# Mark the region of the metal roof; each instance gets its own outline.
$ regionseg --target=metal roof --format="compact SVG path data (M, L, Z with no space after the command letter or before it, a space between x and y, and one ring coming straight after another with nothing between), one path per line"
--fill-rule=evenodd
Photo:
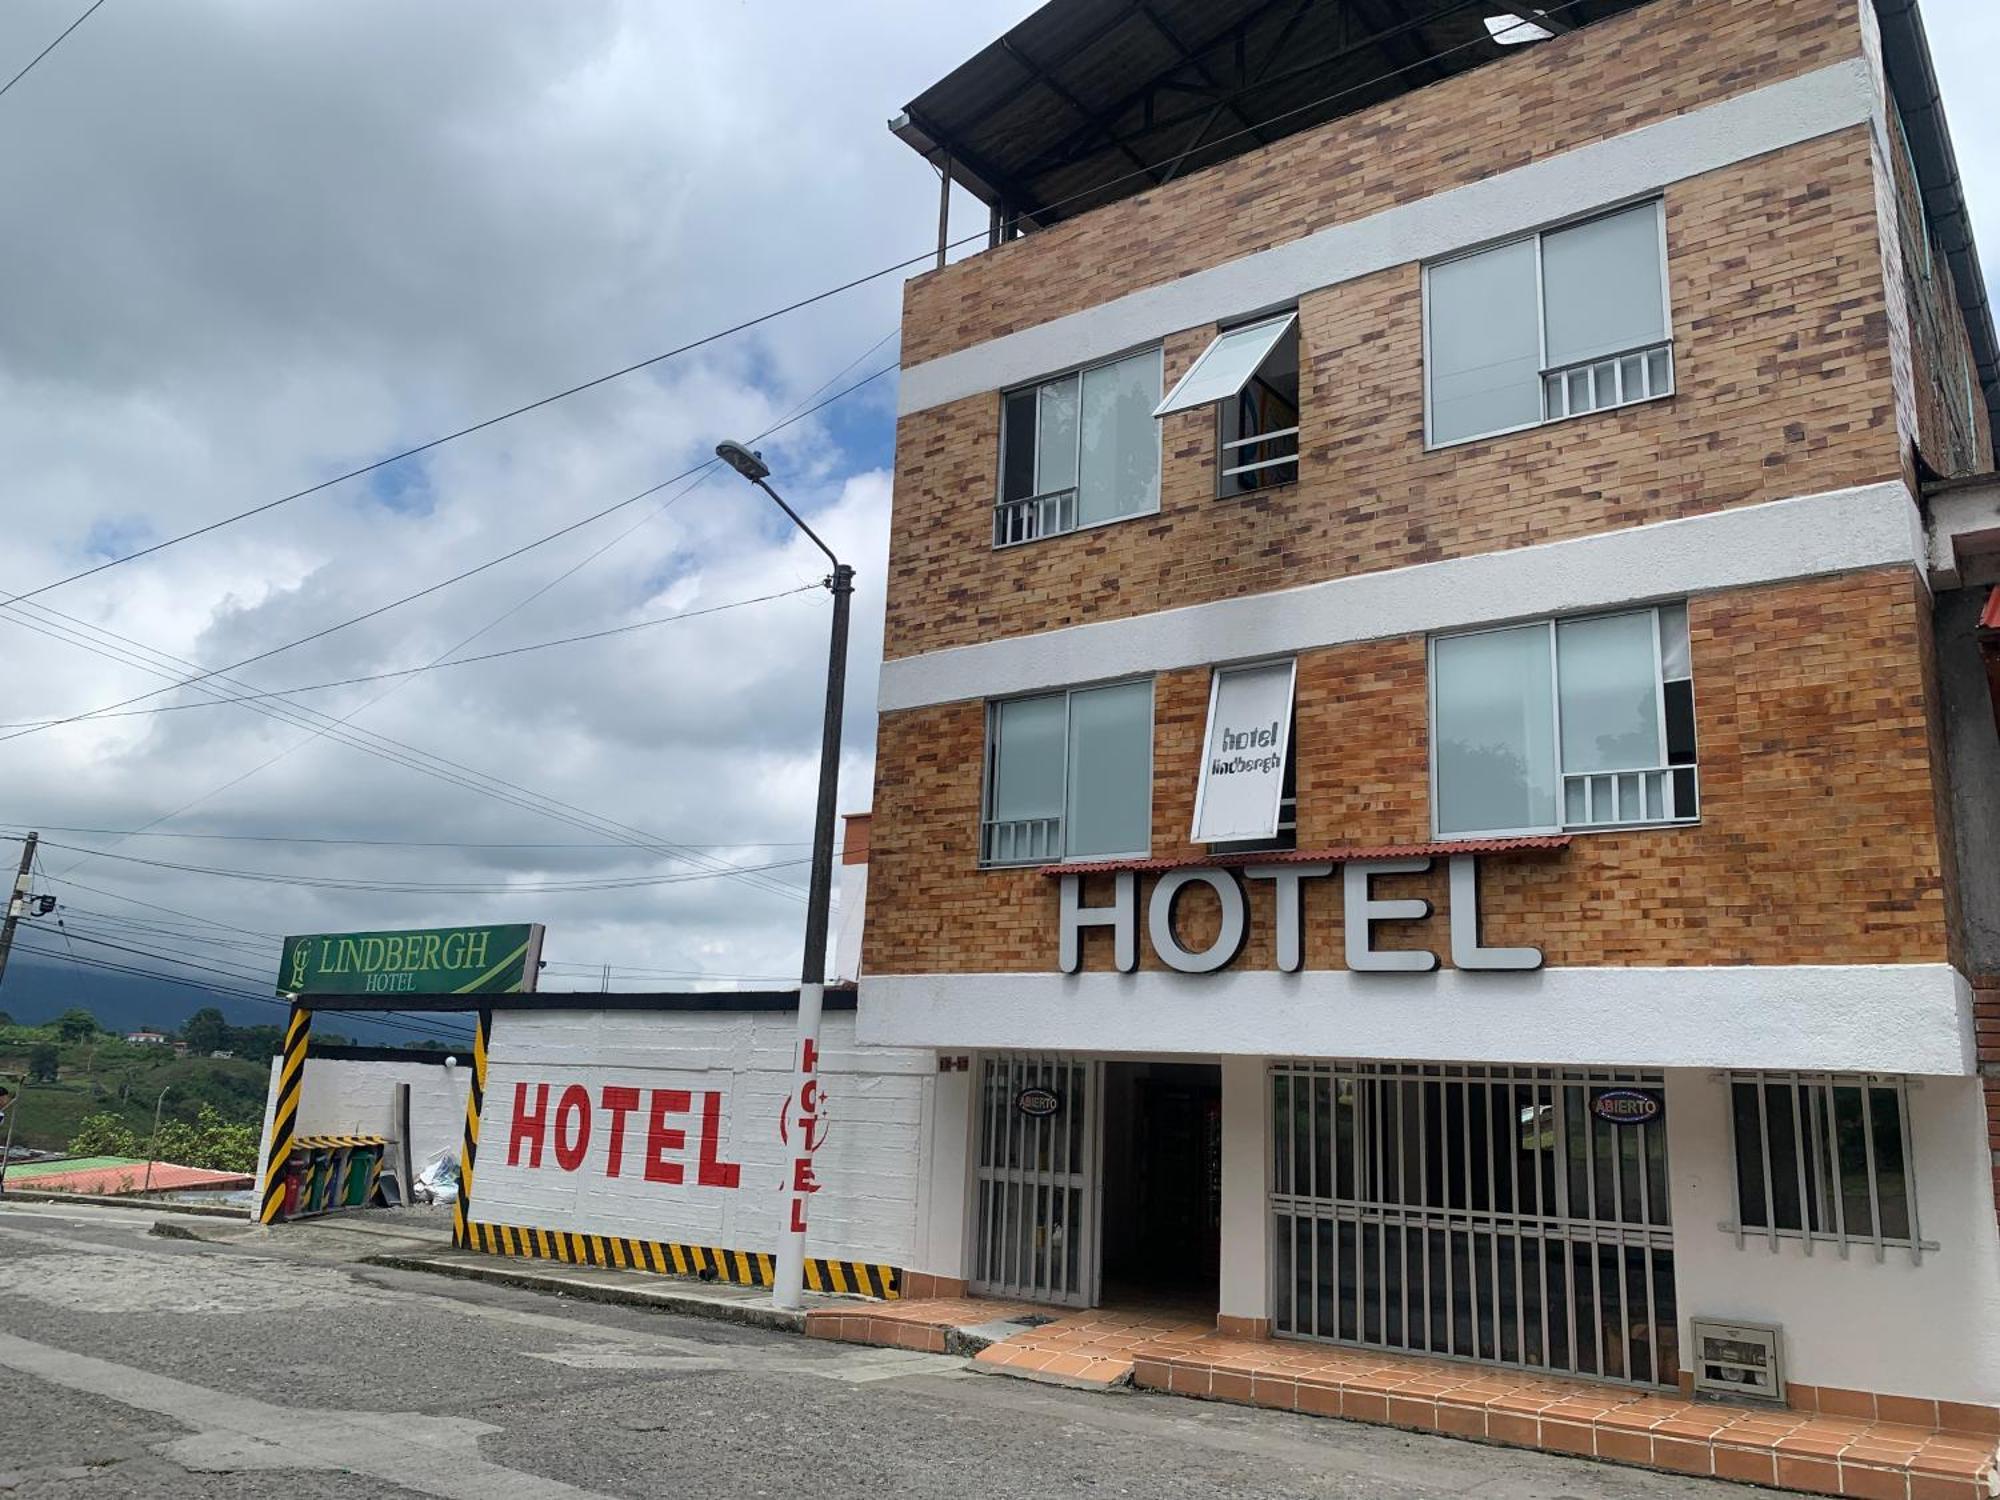
M1015 228L1042 228L1239 155L1281 138L1521 51L1492 41L1485 18L1511 12L1562 32L1606 19L1652 0L1543 0L1540 10L1521 0L1052 0L910 102L891 130ZM1876 0L1887 70L1899 101L1932 224L1953 272L1989 411L2000 427L2000 350L1916 0Z
M1507 13L1541 14L1519 0L1093 0L1052 0L911 102L891 130L928 158L950 157L953 179L1014 222L1039 228L1235 156L1281 137L1475 68L1518 49L1493 41L1484 18ZM1648 0L1544 0L1543 26L1561 32L1634 8Z

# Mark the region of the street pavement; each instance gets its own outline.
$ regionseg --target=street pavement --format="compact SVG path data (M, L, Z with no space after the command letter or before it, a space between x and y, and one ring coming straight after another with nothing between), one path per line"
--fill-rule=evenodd
M157 1212L0 1202L0 1496L73 1500L315 1500L431 1496L459 1500L592 1500L596 1497L906 1497L921 1500L1056 1500L1060 1497L1365 1497L1369 1500L1582 1500L1747 1495L1735 1487L1344 1423L1131 1392L1078 1393L975 1372L951 1357L835 1345L775 1332L360 1264L369 1236L251 1237L222 1246L149 1236Z

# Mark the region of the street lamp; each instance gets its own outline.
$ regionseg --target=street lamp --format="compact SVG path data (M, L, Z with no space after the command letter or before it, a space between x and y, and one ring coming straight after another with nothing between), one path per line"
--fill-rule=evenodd
M726 441L716 447L717 456L748 481L762 489L830 560L834 569L825 582L834 599L820 758L818 796L811 863L805 941L796 1023L795 1078L784 1114L784 1129L792 1133L792 1154L784 1183L785 1211L773 1284L773 1306L794 1310L802 1304L808 1195L817 1189L812 1176L812 1154L818 1142L820 1091L816 1075L831 900L832 862L850 605L854 573L768 483L771 471L758 454L739 443Z

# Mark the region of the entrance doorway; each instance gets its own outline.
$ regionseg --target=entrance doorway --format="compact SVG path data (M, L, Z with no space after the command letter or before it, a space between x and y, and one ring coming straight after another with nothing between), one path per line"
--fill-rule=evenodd
M1197 1304L1212 1316L1218 1293L1221 1204L1221 1088L1219 1067L1213 1064L1110 1062L1103 1065L1103 1205L1101 1301Z

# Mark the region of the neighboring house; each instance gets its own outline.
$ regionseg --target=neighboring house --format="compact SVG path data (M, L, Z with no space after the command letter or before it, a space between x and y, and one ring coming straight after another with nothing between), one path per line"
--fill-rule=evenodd
M142 1028L125 1034L125 1039L128 1043L142 1045L168 1045L172 1040L167 1034L154 1030Z
M908 284L859 1039L937 1051L924 1230L907 1286L1086 1305L1136 1294L1212 1308L1224 1330L1440 1355L1666 1390L1715 1375L1692 1320L1779 1326L1788 1394L1873 1414L2000 1406L2000 1244L1974 1006L2000 1020L2000 954L1995 747L1970 557L1993 562L1996 344L1920 23L1906 0L1589 0L1551 8L1552 39L1507 48L1486 40L1481 8L1301 5L1110 6L1058 0L921 96L894 129L992 213L988 246ZM1926 519L1966 492L1960 520L1925 540Z

